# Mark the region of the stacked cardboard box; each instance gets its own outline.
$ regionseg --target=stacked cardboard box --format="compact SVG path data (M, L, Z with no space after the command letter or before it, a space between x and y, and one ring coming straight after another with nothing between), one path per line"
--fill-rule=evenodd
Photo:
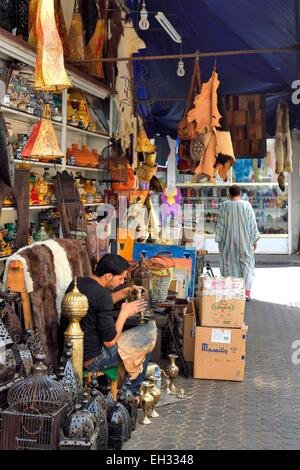
M246 346L246 334L247 328L244 323L245 299L245 293L244 280L236 278L218 278L202 277L200 283L200 290L198 300L199 326L196 327L195 339L194 362L194 378L224 380L243 381L244 377Z

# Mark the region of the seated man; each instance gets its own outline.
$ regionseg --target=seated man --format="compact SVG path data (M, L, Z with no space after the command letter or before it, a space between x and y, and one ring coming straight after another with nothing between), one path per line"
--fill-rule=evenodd
M90 372L104 370L115 366L122 361L118 348L124 325L128 318L134 316L145 309L146 303L142 300L122 304L118 317L115 322L113 317L114 311L114 304L125 299L135 290L135 286L122 289L114 293L109 292L124 284L128 273L129 263L119 255L107 254L98 262L94 274L90 277L77 278L78 290L88 297L89 308L86 316L81 320L80 324L84 333L84 369ZM136 339L132 343L132 334L130 340L130 345L126 349L126 338L123 338L122 353L125 345L125 351L135 354L135 345L143 346L136 354L142 362L138 373L130 383L130 387L134 394L138 394L140 385L144 378L148 363L150 359L149 349L146 339L140 331L143 324L135 328L133 334ZM62 316L61 329L65 330L68 322ZM70 292L74 286L73 281L65 293Z

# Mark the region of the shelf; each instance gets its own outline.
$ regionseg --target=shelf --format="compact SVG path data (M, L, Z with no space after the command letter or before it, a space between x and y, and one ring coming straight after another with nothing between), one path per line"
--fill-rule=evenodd
M102 204L104 203L102 202L98 203L89 203L91 204L87 203L83 204L84 207L97 207Z
M61 164L55 163L48 163L41 161L36 160L20 159L14 158L14 163L17 164L29 164L33 166L44 167L60 168L64 165Z
M34 115L24 111L20 111L20 110L14 108L1 105L1 111L5 114L12 117L13 119L21 121L26 123L29 122L34 123L40 120L40 117ZM52 124L55 126L61 127L63 126L62 122L57 121L52 119Z
M58 207L55 205L31 205L33 206L29 206L29 210L39 210L54 209ZM100 203L86 203L82 205L85 207L97 207L102 204L104 203L102 202L98 202ZM14 206L7 206L2 208L2 211L16 211L16 207Z
M67 164L66 169L71 170L87 171L98 172L99 170L99 168L84 167L78 166L68 165Z
M234 184L235 184L241 187L270 187L277 186L278 188L278 182L260 182L238 183L213 183L215 184L209 183L196 183L189 182L185 183L177 183L176 186L180 188L194 188L211 187L215 188L222 187L230 187ZM286 187L288 187L288 183L287 182Z
M0 58L6 59L12 59L20 61L34 67L36 62L36 50L25 41L0 28ZM68 76L71 81L73 86L93 96L103 99L109 97L111 93L111 89L97 80L81 72L73 66L66 64L66 69Z
M96 132L92 132L84 129L80 129L76 127L69 125L67 125L67 127L68 131L80 133L83 135L86 135L91 136L95 138L98 138L102 140L109 140L110 138L110 136L108 134Z

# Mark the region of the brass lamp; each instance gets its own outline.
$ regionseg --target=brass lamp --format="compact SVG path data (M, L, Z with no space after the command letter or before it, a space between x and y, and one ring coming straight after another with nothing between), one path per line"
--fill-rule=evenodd
M88 309L88 298L78 290L77 283L77 278L75 278L73 290L64 296L62 303L62 314L70 320L68 327L64 334L65 343L71 342L73 346L73 355L72 359L73 365L82 381L83 359L83 344L84 334L80 325L80 320L86 316Z

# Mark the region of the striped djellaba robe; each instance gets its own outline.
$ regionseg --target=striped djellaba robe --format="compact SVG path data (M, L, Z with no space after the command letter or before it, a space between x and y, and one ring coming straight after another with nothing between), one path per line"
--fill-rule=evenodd
M234 201L229 200L224 202L219 210L216 233L216 241L219 245L220 255L220 265L221 275L225 277L237 277L245 279L245 289L250 291L254 276L255 261L253 247L260 237L254 213L251 204L247 201L242 200Z

